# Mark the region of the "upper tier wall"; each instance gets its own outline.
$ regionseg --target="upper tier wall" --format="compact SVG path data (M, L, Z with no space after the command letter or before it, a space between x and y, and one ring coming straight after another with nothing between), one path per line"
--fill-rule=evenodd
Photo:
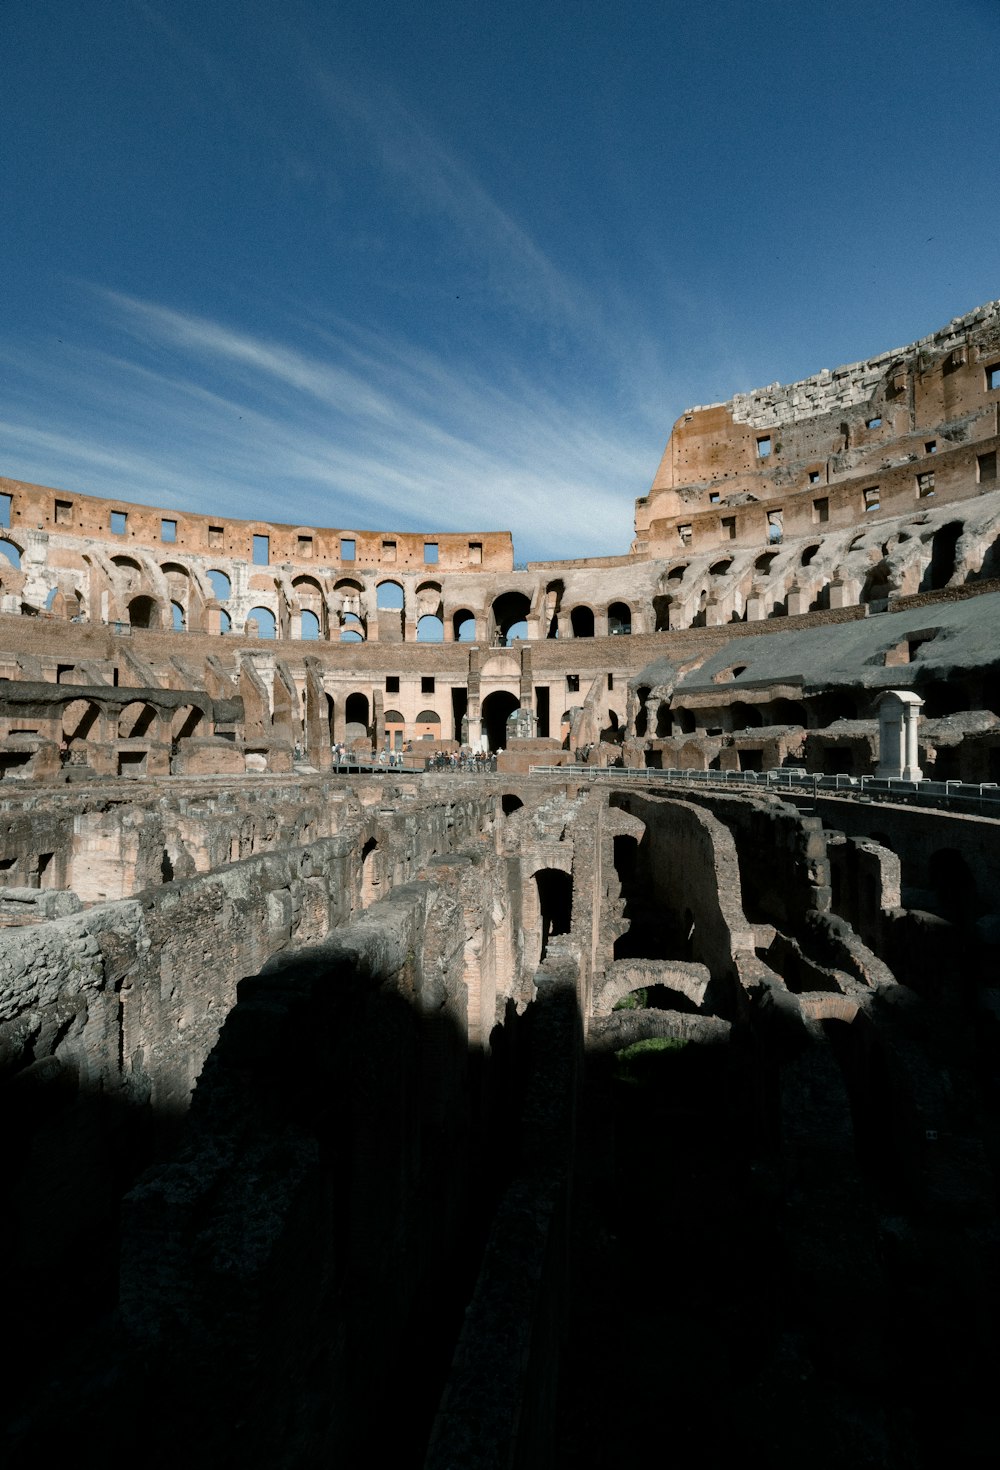
M893 514L934 490L938 500L976 495L978 483L994 484L1000 431L1000 302L991 302L917 343L786 386L775 384L723 403L689 410L675 425L649 495L636 502L636 555L668 557L686 545L709 549L729 543L749 544L767 538L769 510L804 525L825 521L832 510L841 525L865 519L868 502L893 496Z
M9 526L27 531L60 531L105 543L111 555L130 547L176 547L194 555L240 559L260 565L290 563L334 565L348 571L358 568L437 568L441 570L511 570L514 561L510 532L416 533L297 526L260 520L243 521L133 504L127 501L80 494L0 477L0 495L11 497ZM255 556L255 538L267 538L267 548L257 545Z

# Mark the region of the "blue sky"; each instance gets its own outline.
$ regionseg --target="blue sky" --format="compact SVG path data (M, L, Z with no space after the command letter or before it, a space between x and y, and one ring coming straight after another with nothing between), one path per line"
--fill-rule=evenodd
M357 529L513 530L518 559L626 552L635 497L647 491L674 420L685 408L900 346L1000 293L1000 201L995 96L1000 20L998 0L933 3L621 0L422 0L282 0L6 0L0 9L4 77L0 153L0 384L0 471L16 478L179 509Z

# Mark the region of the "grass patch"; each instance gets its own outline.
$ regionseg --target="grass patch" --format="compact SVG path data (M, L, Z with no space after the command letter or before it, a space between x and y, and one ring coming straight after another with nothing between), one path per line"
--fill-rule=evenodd
M663 1055L683 1051L689 1044L685 1039L666 1037L651 1037L636 1042L615 1052L615 1078L628 1085L639 1087L653 1084L660 1074L659 1067Z
M612 1009L616 1011L625 1011L647 1008L647 989L639 989L628 993L615 1003Z

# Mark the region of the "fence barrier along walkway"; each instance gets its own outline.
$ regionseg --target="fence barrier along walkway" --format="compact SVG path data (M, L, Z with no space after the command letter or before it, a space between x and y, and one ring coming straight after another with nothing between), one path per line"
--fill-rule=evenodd
M531 773L566 778L568 774L589 779L606 779L618 784L651 786L661 785L704 786L723 789L744 788L782 793L801 798L834 795L863 802L886 802L944 809L1000 819L1000 785L993 783L972 784L954 780L939 782L928 780L917 782L868 776L828 775L790 769L780 769L764 772L742 771L738 772L584 766L580 765L546 766L539 765L530 767Z

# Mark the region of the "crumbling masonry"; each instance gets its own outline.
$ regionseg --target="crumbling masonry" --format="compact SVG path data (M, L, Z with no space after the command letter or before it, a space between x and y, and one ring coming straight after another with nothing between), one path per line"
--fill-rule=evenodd
M878 701L891 689L920 700L919 762L928 777L1000 781L1000 303L992 303L905 350L685 414L675 427L627 556L514 567L506 534L414 535L223 521L4 481L0 720L0 1106L4 1111L7 1304L15 1361L3 1382L5 1463L75 1455L83 1444L159 1466L589 1466L750 1458L775 1467L974 1465L995 1454L1000 825L989 816L823 793L660 785L653 770L874 773ZM496 775L424 768L424 755L467 747L500 750ZM364 757L389 748L403 765L368 768Z

